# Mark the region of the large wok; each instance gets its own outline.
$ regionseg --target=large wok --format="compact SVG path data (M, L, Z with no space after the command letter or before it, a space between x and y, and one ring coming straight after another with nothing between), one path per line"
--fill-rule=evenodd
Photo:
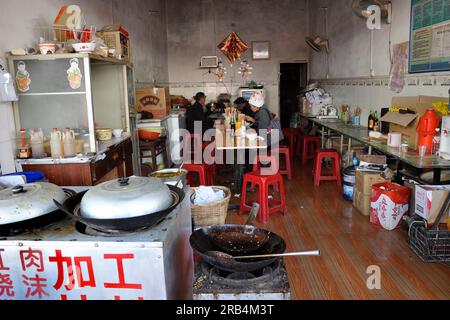
M168 185L173 199L173 202L170 207L165 210L141 216L131 218L111 219L98 219L86 218L81 215L80 209L80 205L83 197L88 191L80 193L68 199L62 204L55 201L57 207L71 217L85 225L96 230L104 232L132 232L146 229L158 223L168 215L183 201L185 194L183 190L173 186Z
M196 253L199 254L204 261L219 269L231 272L250 272L265 268L281 258L265 258L241 260L237 259L223 259L206 253L213 251L218 251L235 256L244 255L275 254L284 253L286 249L285 241L278 235L269 231L248 225L221 225L203 228L198 230L193 233L190 239L191 246Z

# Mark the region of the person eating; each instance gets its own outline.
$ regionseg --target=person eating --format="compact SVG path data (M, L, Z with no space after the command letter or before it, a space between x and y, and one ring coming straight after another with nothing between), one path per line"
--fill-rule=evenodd
M186 117L187 123L187 129L190 133L194 133L195 127L195 122L201 122L202 126L202 133L205 133L209 129L213 128L214 122L213 120L209 118L207 112L205 112L206 102L206 95L202 92L198 92L194 98L195 102L187 111Z
M255 113L252 111L248 101L241 97L234 101L235 106L237 107L240 112L246 116L249 116L253 118L255 117Z

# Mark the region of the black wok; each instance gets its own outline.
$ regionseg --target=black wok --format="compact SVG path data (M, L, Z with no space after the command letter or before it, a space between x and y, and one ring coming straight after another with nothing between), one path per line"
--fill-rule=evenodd
M168 215L184 200L185 194L183 190L173 186L168 185L173 198L173 203L168 209L158 212L142 216L132 218L114 219L97 219L83 218L80 213L80 205L83 197L87 191L78 194L68 199L62 204L54 201L58 208L74 219L89 227L99 231L108 232L131 232L146 229L158 223Z
M276 234L266 230L247 225L220 225L200 229L194 232L190 239L191 246L195 252L199 254L204 261L219 269L231 272L250 272L265 268L281 258L269 258L249 259L245 260L235 259L228 260L206 254L207 252L218 251L233 255L246 255L275 254L284 253L286 249L285 241L281 237Z

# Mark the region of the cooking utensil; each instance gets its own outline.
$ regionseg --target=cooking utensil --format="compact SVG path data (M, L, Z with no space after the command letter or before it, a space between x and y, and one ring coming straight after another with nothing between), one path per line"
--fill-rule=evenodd
M183 190L172 186L167 186L170 190L172 198L171 204L167 209L147 215L130 218L113 219L115 218L107 219L98 219L84 218L80 213L80 205L84 196L85 196L87 192L83 192L69 198L62 204L56 201L55 203L59 209L79 222L93 229L106 232L131 232L146 229L158 223L168 215L184 200L185 194Z
M150 174L150 177L156 178L167 184L174 185L175 187L181 178L182 186L186 185L186 179L188 172L187 170L171 169L166 169L162 170L156 171Z
M41 182L37 183L34 183L22 185L1 190L0 193L0 225L7 225L33 219L50 213L58 209L53 202L53 198L59 201L64 201L66 198L64 191L59 187L53 184Z
M300 256L320 256L320 251L318 250L314 250L312 251L292 252L288 253L278 254L254 255L242 256L234 256L224 253L225 252L215 251L207 252L206 254L216 257L220 259L226 259L230 260L237 259L246 259L267 258L281 257Z
M166 210L173 204L173 199L169 188L159 179L147 177L130 177L106 182L94 187L88 191L81 201L80 211L81 217L92 219L113 219L132 218Z
M276 262L280 258L261 258L249 259L245 261L225 260L206 254L212 251L219 251L236 256L247 255L281 254L285 252L286 248L285 242L281 237L276 234L266 230L247 225L220 225L218 226L212 226L196 230L192 235L190 239L191 246L196 253L198 253L205 262L219 269L232 272L249 272L262 269Z

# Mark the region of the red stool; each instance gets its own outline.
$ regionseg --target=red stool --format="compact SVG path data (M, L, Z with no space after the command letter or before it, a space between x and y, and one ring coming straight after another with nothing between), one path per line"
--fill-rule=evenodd
M280 174L276 172L278 165L276 157L266 156L261 156L257 158L257 162L263 161L272 163L270 168L265 168L265 172L253 172L245 175L244 177L242 193L241 199L240 214L252 211L251 202L247 202L247 188L248 184L257 185L259 186L259 195L257 201L260 205L259 220L264 224L268 224L270 215L281 210L284 216L287 212L287 207L284 182L283 183L283 178ZM269 199L269 186L273 186L280 191L280 200Z
M284 143L281 144L284 145L288 146L290 150L295 150L295 145L297 137L297 129L293 128L284 128L282 130L284 137Z
M199 176L199 184L205 186L206 186L211 184L211 180L208 176L208 166L204 164L185 164L182 168L189 171L188 178L188 184L193 187L193 183L192 174L195 173Z
M315 159L315 152L320 149L321 141L320 137L314 136L304 136L302 146L303 144L303 150L302 164L304 165L306 164L308 160Z
M299 159L301 157L302 153L303 140L304 136L305 136L300 128L297 128L296 131L296 135L297 143L295 151L296 151L296 155ZM295 149L291 149L292 153L294 150Z
M282 145L279 149L272 151L272 155L274 152L275 154L277 153L280 155L284 155L285 163L285 165L283 169L280 168L279 173L282 175L286 175L290 181L292 178L292 173L291 158L290 154L291 154L290 150L294 150L287 147L282 147Z
M335 150L324 150L322 149L317 151L314 163L313 175L314 179L314 186L319 187L321 181L336 181L340 189L342 186L341 170L340 161L340 157L339 153ZM326 171L322 169L323 160L328 159L328 158L332 160L332 171Z

